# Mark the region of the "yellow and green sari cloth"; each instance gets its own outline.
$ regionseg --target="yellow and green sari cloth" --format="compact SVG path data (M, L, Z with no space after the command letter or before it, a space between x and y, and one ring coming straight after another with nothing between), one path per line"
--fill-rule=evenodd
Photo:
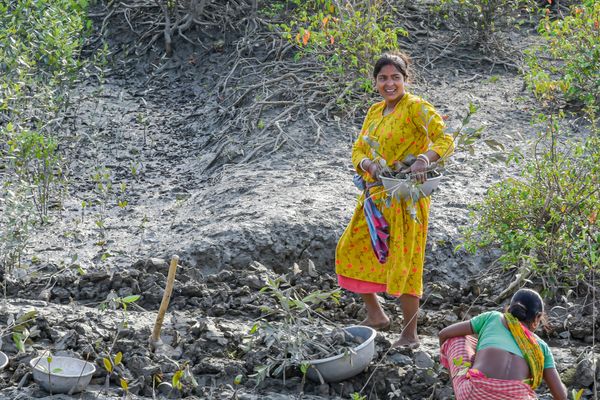
M528 364L532 375L530 382L526 382L535 390L540 384L543 378L544 362L544 356L541 348L532 332L527 328L515 317L510 313L506 312L504 315L506 321L509 329L523 354L524 358Z

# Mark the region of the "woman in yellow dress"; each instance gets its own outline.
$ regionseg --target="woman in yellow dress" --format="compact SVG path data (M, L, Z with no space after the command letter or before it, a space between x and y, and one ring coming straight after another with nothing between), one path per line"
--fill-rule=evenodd
M407 204L407 200L394 198L385 206L383 200L386 195L381 187L373 187L370 193L389 226L388 250L387 259L383 259L374 253L363 207L365 198L363 193L359 199L352 218L338 243L336 251L336 271L340 286L355 293L359 293L365 303L367 316L361 324L380 329L389 328L390 320L377 300L376 292L384 292L400 298L404 324L400 339L393 345L415 347L419 345L417 330L417 314L423 290L422 278L430 201L429 197L422 197L413 205ZM453 137L444 133L444 121L431 104L404 90L408 75L409 58L400 52L384 54L375 64L373 74L377 90L384 100L371 106L364 121L361 132L352 149L352 162L357 171L369 186L377 182L382 169L382 159L390 170L409 155L415 155L417 159L406 172L410 172L418 181L423 182L429 164L449 155L454 150ZM375 144L378 156L374 158L372 148ZM409 213L409 206L416 215Z

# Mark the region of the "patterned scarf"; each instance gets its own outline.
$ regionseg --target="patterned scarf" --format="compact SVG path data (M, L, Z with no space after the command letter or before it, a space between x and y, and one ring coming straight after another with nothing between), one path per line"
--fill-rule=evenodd
M511 313L507 312L504 315L509 329L517 343L524 356L524 358L528 364L531 372L532 378L529 383L532 389L536 389L540 384L543 378L544 360L544 355L533 333L527 328L515 317Z

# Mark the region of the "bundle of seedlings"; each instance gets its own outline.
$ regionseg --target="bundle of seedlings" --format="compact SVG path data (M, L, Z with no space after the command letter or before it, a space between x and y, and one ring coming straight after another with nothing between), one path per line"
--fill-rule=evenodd
M262 309L264 315L252 327L243 347L247 363L253 367L255 372L253 376L258 384L267 377L281 378L285 381L288 377L300 374L305 375L312 361L326 358L341 354L351 354L354 348L364 342L363 338L353 335L341 328L337 327L322 314L318 308L324 301L331 301L337 304L340 296L339 289L327 292L318 290L308 293L302 293L282 276L275 280L268 280L267 284L260 292L265 294Z

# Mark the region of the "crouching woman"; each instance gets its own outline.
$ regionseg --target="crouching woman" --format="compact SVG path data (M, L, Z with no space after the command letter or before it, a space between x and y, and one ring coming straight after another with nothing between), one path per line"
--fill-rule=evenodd
M439 334L441 353L441 362L450 372L456 400L506 400L528 400L537 398L534 391L544 379L554 399L567 400L567 392L555 367L553 356L547 344L533 333L539 327L544 315L544 305L539 293L529 289L521 289L514 294L507 312L503 314L497 311L485 312L468 321L457 323L442 329Z

